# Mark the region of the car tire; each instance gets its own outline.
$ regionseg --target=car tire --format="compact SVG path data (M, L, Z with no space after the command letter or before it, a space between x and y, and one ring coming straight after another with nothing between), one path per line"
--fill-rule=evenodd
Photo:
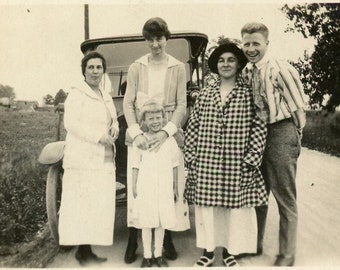
M61 182L62 168L61 163L58 163L50 166L47 177L46 190L46 205L48 221L49 227L52 235L56 242L59 244L58 221L59 204L61 195Z

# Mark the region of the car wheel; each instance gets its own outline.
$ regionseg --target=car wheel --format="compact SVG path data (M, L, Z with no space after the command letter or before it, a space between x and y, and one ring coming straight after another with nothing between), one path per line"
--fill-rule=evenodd
M51 233L56 242L59 244L58 222L58 218L61 194L61 182L63 169L62 168L61 163L58 163L50 166L47 177L46 190L46 203L48 222Z

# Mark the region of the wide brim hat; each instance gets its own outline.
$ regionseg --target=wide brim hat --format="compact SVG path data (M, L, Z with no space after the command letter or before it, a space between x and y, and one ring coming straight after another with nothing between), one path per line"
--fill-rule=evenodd
M233 53L238 60L240 66L239 70L243 69L247 62L247 59L243 52L236 44L232 43L228 43L217 46L211 54L208 59L208 65L211 71L212 72L218 74L217 65L218 60L220 56L224 53L228 52Z

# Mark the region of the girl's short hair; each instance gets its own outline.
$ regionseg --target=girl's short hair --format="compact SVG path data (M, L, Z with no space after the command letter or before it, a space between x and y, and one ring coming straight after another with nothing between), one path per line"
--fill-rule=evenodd
M154 113L161 112L163 117L165 116L165 111L162 105L155 101L153 100L149 100L151 101L147 101L142 107L140 112L140 116L142 121L145 121L145 114L148 113Z
M255 22L251 22L244 25L241 30L241 35L243 38L243 35L247 33L248 34L252 34L258 32L262 34L267 40L269 35L269 30L266 25L265 25L261 23Z
M168 28L168 26L167 24L162 18L158 17L154 17L152 18L151 18L144 24L142 32L144 38L148 40L154 37L161 38L159 37L165 36L166 40L168 40L170 38L171 34Z
M82 73L85 77L85 71L87 63L90 59L97 58L101 59L102 61L102 62L104 73L106 72L106 61L104 57L99 53L95 51L92 51L88 53L82 58L81 63Z

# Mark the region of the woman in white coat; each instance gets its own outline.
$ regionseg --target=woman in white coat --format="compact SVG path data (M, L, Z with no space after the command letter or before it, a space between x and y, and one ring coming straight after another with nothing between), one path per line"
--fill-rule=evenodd
M93 262L104 262L107 258L101 258L92 252L90 245L112 245L115 213L115 168L114 159L115 155L114 142L118 135L118 125L116 111L111 96L100 88L101 79L106 70L106 62L103 56L96 52L91 52L82 58L82 72L85 78L84 83L78 87L72 87L65 102L64 124L67 131L65 152L63 161L64 175L59 221L59 227L60 245L79 245L75 256L81 265Z

